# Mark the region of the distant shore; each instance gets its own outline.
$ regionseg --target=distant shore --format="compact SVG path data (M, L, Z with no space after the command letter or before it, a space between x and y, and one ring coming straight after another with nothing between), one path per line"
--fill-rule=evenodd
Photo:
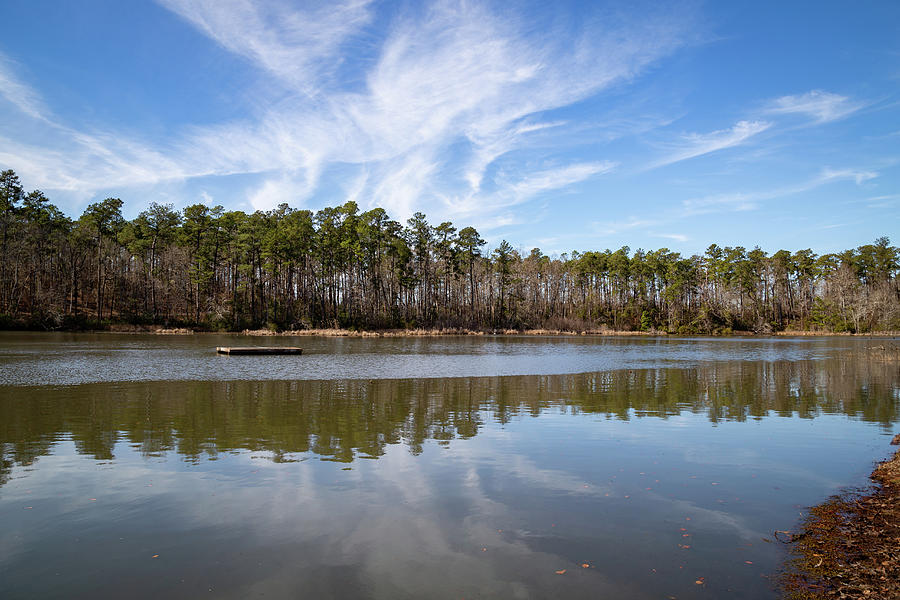
M798 533L779 532L791 546L792 558L783 579L785 597L791 600L812 600L830 598L861 598L887 600L900 598L900 483L900 450L892 458L878 465L870 476L875 483L874 489L836 496L813 508ZM900 445L900 433L891 444Z
M73 332L96 332L171 335L188 335L208 333L234 334L260 337L285 336L352 337L408 337L514 335L529 336L558 336L563 337L586 336L635 337L692 337L696 336L711 337L873 337L900 337L900 331L885 331L861 333L791 330L761 333L740 330L712 333L676 334L654 329L647 331L619 330L603 327L578 330L546 329L513 329L507 328L485 329L451 328L421 328L409 329L395 328L371 330L364 330L337 328L316 328L292 330L275 330L263 328L234 331L218 331L205 329L201 327L170 327L147 325L114 324L101 329L58 329L52 331Z

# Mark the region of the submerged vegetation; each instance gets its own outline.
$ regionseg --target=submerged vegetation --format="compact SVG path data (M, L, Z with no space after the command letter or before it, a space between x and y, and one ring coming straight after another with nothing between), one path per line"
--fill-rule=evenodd
M758 248L709 246L704 254L686 257L665 248L651 251L629 249L579 252L548 257L537 248L522 253L505 240L490 252L474 227L456 228L450 221L432 225L418 212L404 225L391 219L381 207L361 213L354 202L313 212L282 205L273 211L248 213L196 204L177 212L172 206L153 203L130 222L121 216L122 201L113 197L90 205L76 221L66 216L40 191L25 192L14 171L0 173L0 327L61 328L102 327L117 323L196 327L213 330L342 328L349 329L430 328L664 331L676 334L785 331L860 332L900 330L900 251L885 238L839 253L818 256L810 250L766 252Z

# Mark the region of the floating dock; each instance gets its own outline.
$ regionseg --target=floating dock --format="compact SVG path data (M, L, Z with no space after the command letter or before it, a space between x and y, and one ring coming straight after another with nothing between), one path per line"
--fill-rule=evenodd
M217 347L216 352L220 354L233 355L298 355L302 354L302 348L298 347Z

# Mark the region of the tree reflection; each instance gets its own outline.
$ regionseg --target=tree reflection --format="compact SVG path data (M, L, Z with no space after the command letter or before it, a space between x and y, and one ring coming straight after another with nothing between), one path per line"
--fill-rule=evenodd
M222 451L266 451L274 461L296 460L298 454L313 454L323 459L350 462L359 457L379 458L389 445L404 444L417 455L429 439L443 444L477 435L485 421L506 422L551 411L598 415L606 419L665 418L687 412L706 415L711 422L757 419L774 416L810 419L822 414L840 414L889 427L900 417L899 375L895 364L870 362L851 354L843 358L817 361L716 363L693 369L662 369L604 372L570 375L440 379L308 381L161 382L115 383L62 387L0 387L0 485L6 482L14 465L24 466L51 452L55 443L71 438L78 453L100 460L114 460L117 444L126 443L146 457L176 452L190 462L213 458Z

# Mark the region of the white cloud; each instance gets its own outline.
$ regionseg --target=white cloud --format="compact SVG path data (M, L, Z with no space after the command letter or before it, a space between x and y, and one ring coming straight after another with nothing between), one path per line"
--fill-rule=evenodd
M595 176L611 172L617 167L617 163L610 161L599 161L588 163L579 163L541 171L513 179L501 178L500 185L497 191L490 193L470 193L460 196L443 198L445 204L454 215L475 216L483 215L524 203L547 192L566 188ZM512 224L511 219L502 219L504 225Z
M469 132L468 137L473 147L472 155L468 161L465 170L464 178L468 183L472 192L479 193L487 169L496 159L506 154L523 142L523 138L527 134L565 125L563 122L534 123L526 123L495 134L482 137L476 132Z
M253 209L264 211L275 209L278 205L285 203L296 206L305 198L302 192L304 186L288 176L280 176L263 181L262 185L249 193L248 200Z
M366 26L372 17L368 1L353 0L326 2L304 2L301 8L276 0L261 3L248 0L158 0L162 5L180 16L223 47L256 63L283 83L306 94L314 94L325 73L334 69L339 64L334 59L342 43Z
M0 54L0 95L10 103L19 111L32 118L45 121L49 111L38 94L15 75L12 63L4 56Z
M205 177L244 174L258 179L246 196L255 208L271 208L282 200L335 202L334 198L317 197L324 176L357 168L367 174L349 185L330 185L388 210L397 219L421 209L433 218L450 217L460 211L497 223L505 209L551 190L558 190L614 168L614 163L586 157L565 165L554 154L566 145L567 122L545 118L545 112L578 102L638 75L649 65L685 44L691 33L689 17L659 13L632 19L607 15L602 19L585 19L575 31L550 23L528 23L506 11L496 14L483 4L442 1L385 12L389 25L377 33L370 29L380 5L363 1L304 4L300 9L279 1L259 4L246 0L159 0L160 4L224 48L259 68L271 83L251 86L259 111L237 120L177 130L164 145L140 141L124 132L72 129L54 122L54 149L11 138L0 148L0 161L16 168L25 180L46 190L69 190L85 199L102 190L122 194L125 188ZM4 95L35 115L44 114L39 95L22 85L4 88ZM552 162L560 166L533 173L523 165Z
M610 172L616 168L617 163L610 161L602 161L589 163L581 163L537 173L509 185L505 192L511 197L511 201L517 203L546 191L559 189L580 182L597 175Z
M690 239L689 236L682 234L671 234L658 233L656 234L650 234L656 237L674 240L680 243L685 243Z
M829 122L845 117L862 108L862 104L853 102L847 97L819 90L814 90L804 94L783 96L772 101L765 111L772 114L799 114L807 116L820 123Z
M530 138L542 131L566 125L560 121L542 122L538 113L579 101L616 82L630 78L647 65L681 45L687 29L683 21L655 19L583 29L573 49L566 36L546 34L534 39L523 33L525 25L506 15L501 18L480 5L439 1L420 12L398 16L365 75L364 89L331 93L314 103L301 99L281 103L256 123L238 123L197 131L187 144L197 149L184 154L214 156L216 162L201 171L226 172L259 172L271 169L303 169L335 163L354 163L366 166L368 174L363 189L354 189L354 197L367 197L400 219L419 209L431 212L445 208L485 216L548 190L560 188L611 168L611 163L579 163L535 175L505 171L505 178L489 180L494 193L481 192L489 167L512 150L527 148ZM282 81L293 81L294 62L278 60L285 52L272 44L254 43L253 47L234 38L267 39L259 18L240 19L247 5L178 4L173 7L222 45L255 60ZM336 28L329 40L342 40L353 34L353 28ZM454 153L464 141L467 145L462 157ZM357 3L361 15L372 7ZM461 184L469 188L467 193L454 192ZM316 62L303 53L300 63ZM366 20L360 16L353 20L356 28ZM340 41L327 43L335 53ZM444 204L428 204L444 198ZM222 24L211 29L210 21Z
M761 201L776 199L806 192L828 184L843 180L853 180L858 186L878 176L877 172L868 170L850 169L836 169L824 168L818 175L797 184L784 186L772 189L753 192L736 192L725 194L719 194L685 200L679 213L682 217L719 212L732 211L737 212L758 209Z
M725 194L718 194L689 199L682 202L682 215L696 215L727 211L736 212L755 210L759 206L757 202L764 194L754 193L729 193Z
M363 171L353 180L349 184L345 189L346 196L345 197L344 202L353 202L360 203L362 196L368 182L368 171Z
M406 157L390 164L384 169L379 181L373 191L373 200L375 205L383 207L393 218L403 221L412 216L430 179L439 165L424 153L411 153Z
M826 183L832 181L844 179L853 179L857 185L861 185L865 182L877 177L878 173L874 171L850 169L836 169L824 168L818 179L813 181L821 181L821 183Z
M738 122L732 128L702 134L694 133L684 135L678 143L674 144L671 153L667 156L650 165L648 168L654 168L671 164L740 145L752 137L770 128L772 123L764 121L751 121L743 120Z
M900 194L887 194L889 195L884 195L872 197L865 200L867 208L892 208L900 202Z

